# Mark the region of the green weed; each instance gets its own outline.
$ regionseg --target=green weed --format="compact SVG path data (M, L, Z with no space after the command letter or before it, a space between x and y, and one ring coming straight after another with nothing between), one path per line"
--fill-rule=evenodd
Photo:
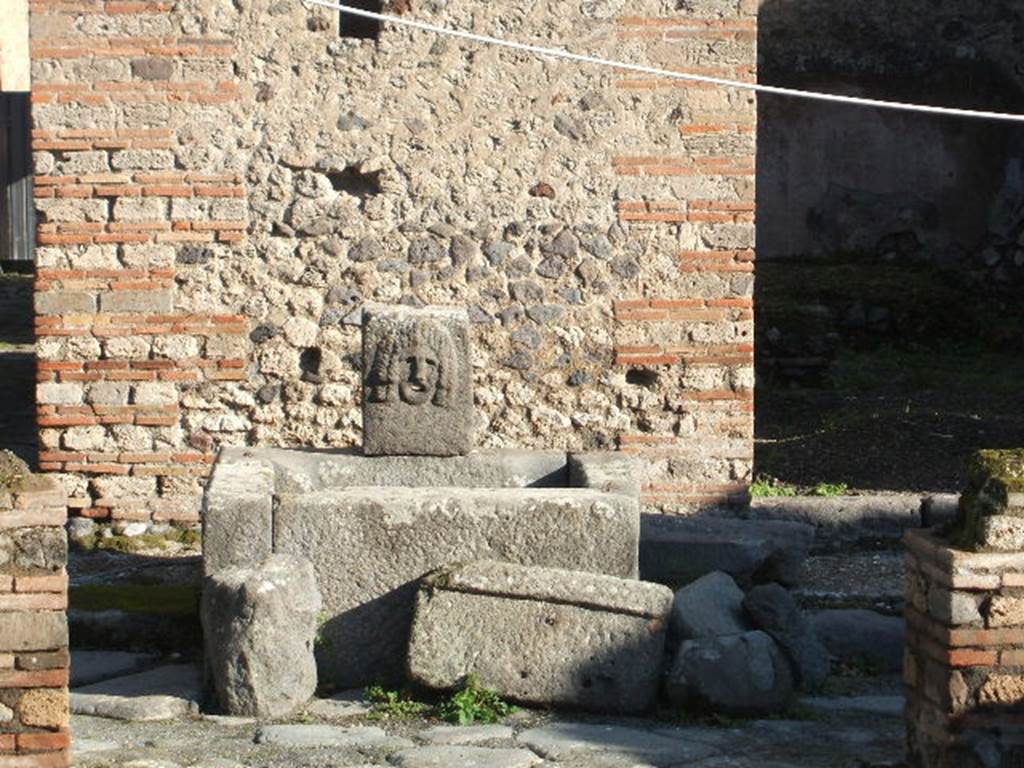
M441 704L438 709L439 716L446 721L462 725L477 723L493 724L516 709L506 702L494 691L481 687L475 676L470 675L462 688Z
M750 485L750 495L756 498L779 497L789 497L796 496L798 492L796 487L792 485L784 483L773 477L765 475L761 475Z
M427 704L413 699L408 692L386 689L381 686L370 686L365 690L366 696L372 706L372 711L370 715L371 719L405 719L420 716L431 707Z

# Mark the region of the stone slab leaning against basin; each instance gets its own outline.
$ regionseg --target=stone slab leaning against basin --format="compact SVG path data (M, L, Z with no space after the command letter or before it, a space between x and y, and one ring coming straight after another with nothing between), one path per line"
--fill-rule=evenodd
M487 559L636 578L638 571L639 503L630 458L543 451L484 452L456 457L366 457L352 452L294 451L275 449L223 449L207 488L204 519L204 569L208 576L228 566L259 563L273 553L300 555L312 561L326 619L320 630L317 658L319 681L347 688L376 683L396 683L402 679L418 579L448 563ZM574 483L596 483L597 487L573 487Z
M443 568L425 579L419 592L409 651L409 674L414 681L435 689L454 689L472 673L484 686L522 703L571 706L601 712L640 713L654 706L660 680L667 620L674 593L662 585L596 574L485 561Z

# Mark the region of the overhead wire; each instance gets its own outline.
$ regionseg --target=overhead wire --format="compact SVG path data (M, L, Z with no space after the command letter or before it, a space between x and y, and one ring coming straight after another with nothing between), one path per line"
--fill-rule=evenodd
M304 3L332 9L355 16L469 41L480 44L496 46L537 55L665 78L719 86L787 97L864 107L963 118L1024 123L1024 114L948 107L813 91L742 81L696 73L672 70L597 56L475 33L396 15L380 13L326 0L299 0Z

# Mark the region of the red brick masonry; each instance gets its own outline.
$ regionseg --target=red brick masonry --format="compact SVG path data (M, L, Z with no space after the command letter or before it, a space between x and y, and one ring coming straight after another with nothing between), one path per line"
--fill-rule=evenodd
M67 604L66 541L64 528L67 498L53 479L36 477L26 483L34 489L11 492L0 489L0 768L55 768L69 765L68 693L69 663L67 626L64 612Z
M1024 553L977 553L954 549L930 531L909 531L906 537L906 649L904 672L907 699L906 716L909 765L918 768L1008 768L1024 765Z

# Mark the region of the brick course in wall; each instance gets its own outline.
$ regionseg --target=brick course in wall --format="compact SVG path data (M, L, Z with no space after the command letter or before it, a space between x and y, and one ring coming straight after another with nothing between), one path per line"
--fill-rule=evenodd
M69 765L68 667L69 663L67 627L64 613L67 604L66 539L63 526L66 519L66 498L57 481L36 476L16 485L14 491L0 490L0 768L55 768Z
M72 513L103 519L198 520L202 482L220 444L338 446L359 444L358 313L364 301L463 305L472 317L480 447L617 448L645 457L644 497L651 508L678 513L745 504L752 463L755 104L749 93L520 56L385 26L379 41L344 39L335 12L264 0L248 4L32 0L34 139L39 242L36 292L41 468L57 474L69 491ZM545 43L575 45L584 51L749 81L755 78L756 4L749 0L695 0L683 11L647 1L624 10L605 0L570 7L552 2L422 6L415 13L438 23Z

